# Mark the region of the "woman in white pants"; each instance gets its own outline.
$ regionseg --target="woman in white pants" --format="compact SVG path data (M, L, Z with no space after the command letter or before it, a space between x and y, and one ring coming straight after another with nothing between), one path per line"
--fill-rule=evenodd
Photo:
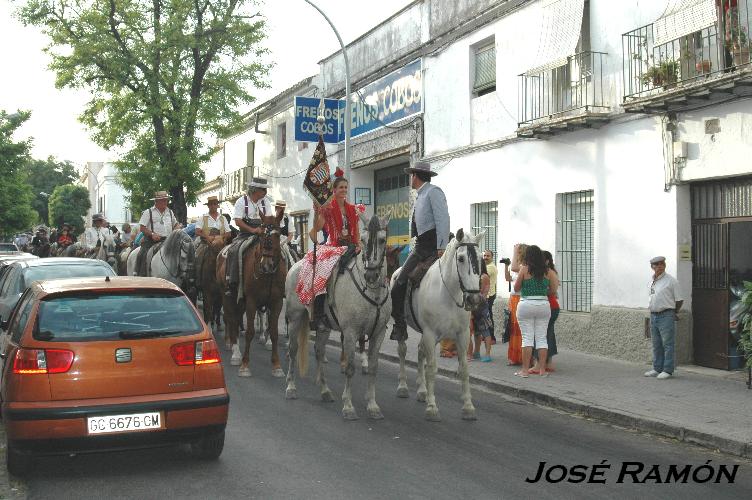
M548 324L551 314L548 295L555 292L559 287L558 276L547 267L541 250L536 244L527 247L525 258L526 265L521 266L514 288L521 296L520 302L517 308L517 317L522 335L523 366L521 370L514 375L524 378L528 378L533 348L538 349L540 376L548 376L546 370L547 350L548 346L546 338Z

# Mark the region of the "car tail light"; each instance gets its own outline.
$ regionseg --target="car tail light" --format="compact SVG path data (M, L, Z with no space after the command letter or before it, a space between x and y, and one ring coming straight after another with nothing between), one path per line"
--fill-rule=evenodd
M170 347L170 352L173 359L178 366L182 366L208 364L219 363L221 360L218 348L214 340L205 340L207 341L188 342L177 344Z
M13 373L18 374L47 374L64 373L68 371L72 365L74 358L74 353L68 350L50 349L17 349L13 365Z

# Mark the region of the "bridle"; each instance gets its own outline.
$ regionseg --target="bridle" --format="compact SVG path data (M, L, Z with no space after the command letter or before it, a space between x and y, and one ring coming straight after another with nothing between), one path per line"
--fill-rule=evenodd
M265 271L261 271L261 274L266 276L275 275L278 271L282 254L280 246L279 252L275 252L272 236L279 233L279 227L273 224L266 224L264 233L260 235L261 257L259 264L254 270L254 274L257 279L260 279L259 271L266 258L272 259L272 266L271 270Z
M474 249L478 247L477 243L464 242L458 243L454 253L454 260L457 277L463 296L461 302L456 300L446 283L443 275L442 262L439 262L439 268L441 280L444 287L447 291L450 297L457 307L462 308L466 310L470 310L467 300L470 294L480 294L479 279L477 281L477 288L468 288L463 281L459 268L459 262L458 251L460 247L466 247L468 250L468 261L473 257L473 253L477 258L477 253ZM472 267L478 270L477 274L480 275L480 264L475 262L468 262Z

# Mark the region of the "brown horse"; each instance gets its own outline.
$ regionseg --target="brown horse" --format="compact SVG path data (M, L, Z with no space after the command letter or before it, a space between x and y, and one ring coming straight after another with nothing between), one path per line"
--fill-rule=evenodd
M226 292L228 287L225 277L225 255L220 254L217 260L216 277L222 291L222 302L224 309L225 329L230 338L233 352L231 364L240 366L238 375L242 377L250 377L249 354L251 343L255 334L254 321L258 309L265 306L268 311L269 330L272 343L272 376L277 377L285 377L281 368L278 350L278 320L282 307L285 290L285 280L287 273L287 263L282 256L279 223L283 214L276 216L262 216L262 225L264 232L258 236L259 241L243 255L243 297L241 302L237 301L235 296L228 296ZM244 311L246 316L245 344L242 359L238 361L239 349L237 343L239 328Z
M201 237L201 242L196 250L196 258L197 284L203 295L203 317L205 322L211 325L214 331L219 328L219 315L222 305L222 292L217 281L217 259L223 247L228 243L231 236L229 232L223 236L219 236L219 231L212 229L211 235L207 237Z

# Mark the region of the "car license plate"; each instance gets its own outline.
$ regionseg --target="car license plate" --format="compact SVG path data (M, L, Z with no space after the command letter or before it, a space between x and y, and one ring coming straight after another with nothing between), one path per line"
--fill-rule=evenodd
M160 412L150 412L146 413L119 415L115 415L96 417L88 417L87 422L88 434L94 434L129 432L162 429L162 417Z

